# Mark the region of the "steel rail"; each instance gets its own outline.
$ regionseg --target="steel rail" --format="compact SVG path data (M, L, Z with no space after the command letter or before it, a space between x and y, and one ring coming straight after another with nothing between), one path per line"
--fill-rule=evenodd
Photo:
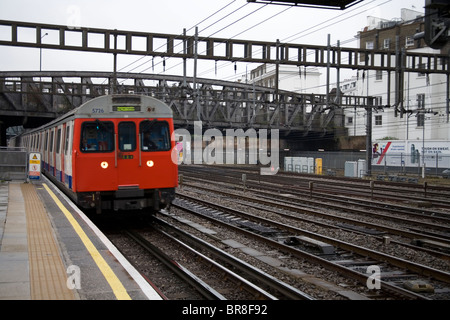
M213 246L199 238L196 237L174 226L167 223L167 222L156 217L155 220L158 224L168 227L179 235L191 242L196 246L200 246L205 249L217 259L223 261L248 275L248 277L253 278L276 290L288 298L295 300L315 300L311 296L285 283L239 259L218 248ZM166 217L170 217L171 216L162 211L158 212Z
M172 241L183 247L184 249L193 254L224 274L226 274L226 278L237 284L242 289L252 294L256 299L271 300L278 300L276 297L239 275L196 250L187 244L181 241L163 230L156 230L160 233ZM181 267L183 272L187 272L193 280L199 282L202 287L200 289L206 288L206 293L211 292L221 300L226 300L226 298L217 291L189 271L185 267ZM142 243L146 246L154 246L144 238L138 234L134 232L134 237L138 239L140 244ZM162 220L158 219L158 223L163 224ZM169 223L165 223L165 227L169 227ZM170 226L172 230L176 230L174 226ZM190 240L194 240L194 236L191 236ZM179 267L179 262L175 264ZM188 237L186 233L183 236ZM201 242L197 241L197 245ZM182 232L178 232L179 235Z
M332 199L337 202L344 203L341 205L334 203L321 202L320 206L325 206L333 209L345 211L363 215L378 216L381 218L404 223L422 226L447 231L449 231L450 215L443 212L427 210L425 214L419 212L424 210L415 210L409 207L402 207L396 206L390 209L383 206L383 210L395 213L406 214L420 218L425 218L438 221L440 223L429 223L421 221L401 218L386 214L371 212L356 208L351 208L348 204L352 204L349 199L334 195ZM262 183L258 181L247 178L246 183L246 188L249 189L253 188L256 191L269 197L273 197L274 191L278 198L283 198L287 201L293 201L292 197L280 195L280 187L288 187L286 184L281 186L274 184ZM294 196L301 191L306 191L300 196L303 203L309 203L316 206L318 202L307 198L305 194L312 198L329 201L331 196L329 190L319 195L317 189L313 189L306 188L302 189L295 186L289 186L289 191L286 191ZM373 207L374 203L363 200L360 202L364 202L361 207L377 209ZM360 206L359 199L352 198L353 203ZM204 179L197 177L188 177L191 179L204 181ZM389 203L385 205L389 208ZM189 185L188 182L183 184ZM232 183L237 181L229 181ZM270 190L264 191L260 189ZM443 224L447 222L447 226Z
M201 215L205 218L227 227L263 242L267 243L272 246L284 252L289 253L298 258L307 260L312 263L316 263L320 265L324 266L328 269L350 277L365 285L367 282L368 276L340 265L331 262L318 256L302 251L298 250L279 242L241 228L207 216ZM391 293L391 294L405 298L417 300L431 300L428 298L423 296L388 283L380 279L381 289ZM172 205L181 209L186 210L195 214L199 214L192 210L176 204L172 204Z
M200 293L201 295L210 300L226 300L226 298L193 274L186 268L179 263L173 260L158 248L145 239L137 233L130 230L124 230L125 234L134 240L146 250L152 254L167 267L184 281L188 283Z
M301 234L310 238L327 243L351 252L370 257L379 261L387 262L397 267L403 268L424 276L431 277L435 279L446 283L450 283L450 273L439 270L416 263L411 262L383 253L351 244L346 242L294 227L268 219L256 216L252 214L246 213L210 202L189 196L182 195L192 201L200 202L205 205L222 210L247 219L274 226L281 229L297 234Z
M315 211L311 209L284 207L278 202L270 202L270 201L242 195L237 195L232 193L228 193L221 190L210 189L198 186L193 186L191 187L206 191L213 192L238 199L238 203L250 207L280 215L283 217L296 221L313 223L327 228L342 229L346 229L345 226L339 225L335 225L307 218L295 216L288 214L269 208L262 206L270 206L277 207L281 210L285 210L291 212L310 214L324 218L330 218L344 223L347 222L351 225L357 225L366 228L377 230L381 232L386 232L406 238L411 239L428 239L427 236L443 244L449 244L450 242L445 239L413 231L403 231L397 228L372 224L368 222L366 223L358 220L342 217L338 217ZM450 260L450 254L443 252L391 239L390 242L416 250L423 251L445 260ZM356 232L364 235L368 235L363 230L359 231L355 229L351 229L352 232ZM380 239L381 242L384 238L371 234L372 237Z
M238 195L223 192L223 191L214 190L214 192L219 193L226 194L227 196L236 197L249 201L256 202L266 205L273 206L283 209L310 215L318 216L323 218L351 224L359 226L368 227L376 230L389 232L389 233L403 237L414 239L416 238L427 239L440 242L447 244L450 244L450 240L433 235L420 233L409 230L409 231L371 223L357 220L351 218L338 216L330 214L309 208L301 207L292 203L284 203L280 202L281 199L293 201L293 198L287 198L281 195L277 194L277 200L272 200L273 197L258 198L245 196L244 194ZM358 210L347 207L341 208L340 206L339 210L351 211L355 213L359 213L367 215L367 212L363 211L354 211ZM211 189L193 185L192 187L207 191L211 191ZM321 205L336 209L335 206L322 203ZM184 183L184 185L189 185L189 183ZM261 190L257 192L263 193ZM406 221L410 223L410 220Z

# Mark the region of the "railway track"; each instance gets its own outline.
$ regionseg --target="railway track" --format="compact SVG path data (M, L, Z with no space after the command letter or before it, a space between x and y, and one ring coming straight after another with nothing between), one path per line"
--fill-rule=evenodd
M192 167L186 171L181 166L182 182L177 191L176 199L170 208L157 213L151 231L134 230L138 235L126 235L133 247L156 246L153 250L169 256L164 264L191 272L197 285L182 280L179 286L186 286L190 289L181 289L168 299L232 299L237 300L272 299L381 300L450 300L450 229L449 214L441 204L426 208L405 205L400 198L395 201L385 200L382 204L369 194L362 196L345 192L335 195L317 192L315 184L303 189L294 181L262 178L244 170L227 170L222 174L215 168L208 174L208 167L199 166L199 173ZM162 288L169 278L184 278L172 275L163 277ZM243 171L247 177L245 186L241 179ZM434 203L435 195L428 194L428 199ZM236 279L230 282L234 272ZM153 279L155 275L149 274L148 278ZM212 279L220 279L216 284ZM204 289L192 289L198 286Z
M210 300L276 300L280 299L313 300L310 296L299 290L230 255L161 219L156 218L152 220L152 224L157 224L156 228L140 230L126 229L115 235L109 234L115 244L131 259L138 254L142 260L142 253L135 253L140 250L145 250L146 261L155 259L166 267L160 272L165 273L164 278L171 282L176 281L176 286L185 292L183 296L187 299L196 298ZM162 283L159 290L166 299L176 299L180 296L180 292L164 294L167 284ZM144 267L138 267L142 272L147 273L146 277L150 279L156 278L154 273L146 271ZM134 244L129 243L130 239Z
M277 175L269 176L261 176L255 168L249 167L223 167L194 166L190 166L180 166L180 173L184 175L188 175L206 179L219 179L223 182L238 183L241 179L244 173L247 179L247 187L262 188L260 187L275 186L279 188L295 190L299 193L307 193L313 196L325 197L338 200L343 196L358 199L370 199L384 204L388 201L390 206L403 205L406 201L420 208L411 207L411 210L426 210L426 207L431 207L443 210L444 215L450 209L450 186L438 186L426 183L420 185L416 184L368 180L349 178L321 176L308 174L288 173L279 172ZM313 188L311 193L311 185Z
M258 298L281 299L308 300L314 300L311 296L287 284L280 280L273 277L259 269L231 255L211 244L187 232L182 230L163 220L156 218L154 220L160 228L168 229L174 241L181 241L177 238L181 238L187 243L194 246L209 256L222 263L221 268L229 267L233 269L232 273L236 272L243 276L237 277L237 283L248 283L250 287L254 287L258 290L253 289L255 293L254 297ZM258 285L265 288L256 287L251 283L258 283ZM273 292L274 295L268 293L266 291ZM167 215L161 211L160 214ZM169 233L164 234L169 235Z
M418 220L414 221L407 217L402 218L385 214L387 210L382 214L340 205L330 204L321 202L320 204L288 195L276 195L261 191L253 194L245 195L241 193L234 193L223 188L217 189L211 187L186 184L193 188L205 192L213 191L221 196L233 198L235 202L246 206L288 217L292 219L339 229L346 229L356 233L369 234L382 240L389 235L389 241L397 242L414 249L430 253L446 260L450 260L450 242L448 232L449 228L448 224L439 224L423 222ZM345 213L345 215L324 211L323 208L331 208ZM428 241L434 245L432 249L423 246ZM396 225L383 223L383 219L396 222ZM367 216L369 221L361 220L363 216ZM406 224L401 226L398 222ZM390 238L396 235L396 239ZM347 213L352 213L351 217Z
M158 239L153 238L152 242L138 232L128 230L124 233L133 239L142 247L154 255L174 272L178 276L195 288L203 297L209 300L226 300L226 293L230 298L237 299L267 299L272 300L277 298L244 279L231 270L217 263L185 243L162 231L158 230ZM193 268L189 261L194 259L196 272L208 276L203 278L189 270ZM174 252L177 252L177 261L172 258ZM183 264L188 264L192 267L189 268ZM164 247L162 251L158 246ZM199 270L199 265L203 267ZM157 241L157 245L153 244ZM180 261L184 261L182 265Z
M285 188L285 185L279 185L275 183L256 183L252 185L247 184L245 190L254 192L247 193L247 199L238 190L245 191L240 182L235 179L231 180L223 175L218 175L215 180L215 185L211 186L207 184L211 179L206 179L190 174L186 180L197 182L196 187L205 189L212 188L226 190L236 190L240 198L246 200L257 195L257 199L252 201L271 206L276 206L300 213L308 214L319 218L324 217L341 222L340 228L351 228L356 232L371 232L371 228L380 234L387 233L405 238L404 243L414 241L416 245L425 246L425 250L434 250L439 252L450 253L450 215L449 211L434 210L412 207L408 205L402 205L344 196L316 195L311 192L299 192L295 187ZM327 214L328 208L332 215ZM274 202L280 203L277 206Z
M432 277L444 282L444 287L450 282L450 274L400 259L378 252L326 237L280 223L272 221L219 205L190 197L187 201L183 201L182 208L190 212L226 226L242 233L249 237L268 243L275 248L298 258L307 260L363 283L367 283L368 277L366 273L362 273L357 270L366 270L371 266L377 265L387 269L381 277L385 278L392 277L389 282L380 279L380 286L385 294L408 299L428 299L425 296L411 292L394 283L394 276L397 282L406 283L397 279L408 278L411 283L419 283L420 279ZM326 258L324 254L314 254L298 245L306 238L315 240L307 240L308 245L318 241L324 244L330 244L338 249ZM180 206L178 200L175 205ZM186 196L180 196L186 199Z

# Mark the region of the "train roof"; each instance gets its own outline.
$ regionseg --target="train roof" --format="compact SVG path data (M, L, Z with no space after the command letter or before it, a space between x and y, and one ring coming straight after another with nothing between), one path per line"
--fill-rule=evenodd
M66 116L73 116L77 118L108 118L112 116L116 117L131 118L172 118L172 111L168 105L161 101L150 96L127 94L119 94L115 95L107 95L98 97L90 100L66 114Z
M143 95L125 94L117 94L113 95L106 95L94 98L74 109L50 122L38 128L32 129L26 132L27 134L43 128L60 122L71 117L76 118L99 119L104 118L172 118L173 114L169 106L163 102L153 97Z

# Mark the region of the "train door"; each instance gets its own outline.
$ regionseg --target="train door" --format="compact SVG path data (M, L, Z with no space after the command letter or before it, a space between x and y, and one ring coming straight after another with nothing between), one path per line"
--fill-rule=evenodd
M167 120L161 119L146 120L140 122L139 126L140 148L141 149L140 156L141 163L139 179L140 179L141 188L145 189L164 188L169 188L173 186L178 177L176 173L176 164L172 162L172 145L170 131L171 133L171 125Z
M45 171L49 172L49 168L48 151L48 143L49 143L48 139L49 133L48 135L48 130L45 130L43 134L43 157L44 167Z
M64 182L66 186L70 189L72 189L72 150L73 132L72 127L73 129L73 121L66 123L65 131L64 154Z
M138 169L139 165L139 154L136 123L132 121L122 121L118 123L117 148L117 162L118 186L127 187L136 187L136 183L139 179L139 173Z
M75 153L72 170L75 187L77 192L98 191L113 191L117 189L117 178L114 171L117 165L117 157L116 148L114 123L110 120L101 120L88 121L82 120L81 126L73 125L76 129L81 128L80 134L74 132L74 144L73 148Z
M62 154L61 146L63 139L63 126L61 125L55 128L56 137L55 138L55 177L56 177L58 181L63 181L62 175L63 173L63 166L62 157L61 152Z
M49 134L49 173L53 176L55 176L55 164L54 145L54 128L51 128Z

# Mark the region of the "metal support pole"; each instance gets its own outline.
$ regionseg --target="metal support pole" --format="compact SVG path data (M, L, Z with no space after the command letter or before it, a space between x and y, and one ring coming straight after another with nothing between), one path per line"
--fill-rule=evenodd
M330 58L331 40L331 36L332 35L328 34L327 39L327 64L326 83L326 106L328 110L329 105L329 101L330 83Z
M276 41L276 63L275 82L275 97L274 97L277 108L278 115L280 115L279 86L279 71L280 53L280 42L278 38ZM280 119L280 116L277 118Z
M400 51L399 36L396 36L396 43L395 47L396 55L396 62L395 83L395 103L394 116L397 117L398 115L398 108L400 104L400 80L401 82L400 75Z
M196 25L195 29L195 33L194 52L194 72L193 83L193 87L195 98L195 103L197 110L197 120L201 121L201 112L199 100L199 92L198 92L196 80L197 76L197 70L198 50L198 28Z
M114 56L113 63L113 82L111 90L112 91L111 93L113 94L117 93L117 87L116 89L117 81L117 33L114 33L114 49L113 58ZM116 29L115 31L117 31Z
M447 123L449 123L450 117L450 73L447 73L447 86L446 93L447 91L446 107L446 111ZM450 56L449 59L450 61Z
M405 59L406 55L405 52L405 48L401 48L401 52L399 64L400 64L399 84L399 100L400 114L400 118L403 118L404 112L404 81Z
M372 174L372 118L373 98L371 98L367 97L367 104L366 108L367 116L366 137L366 157L367 171L367 175L369 178Z
M423 114L423 133L422 150L422 178L425 178L426 174L425 173L426 169L425 160L425 131L426 113L424 109Z
M388 77L387 78L387 103L386 105L390 107L391 105L391 73L389 70L387 73Z
M183 59L183 88L186 88L186 84L187 68L187 59L185 56ZM183 41L183 53L186 57L187 51L186 28L184 28L183 31L184 40Z
M337 93L337 102L340 106L340 68L338 67L336 68L337 76L337 85L336 83L337 90L336 95ZM337 63L339 67L340 63L340 52L339 50L338 61L335 63ZM337 43L337 47L340 48L340 40L338 40Z
M183 107L184 105L183 111L183 115L184 119L187 119L187 98L186 100L187 94L187 83L186 79L187 75L187 57L186 59L187 51L187 45L186 30L184 27L183 32L184 37L183 44L183 52L185 56L183 59L183 82L182 97L184 100Z

